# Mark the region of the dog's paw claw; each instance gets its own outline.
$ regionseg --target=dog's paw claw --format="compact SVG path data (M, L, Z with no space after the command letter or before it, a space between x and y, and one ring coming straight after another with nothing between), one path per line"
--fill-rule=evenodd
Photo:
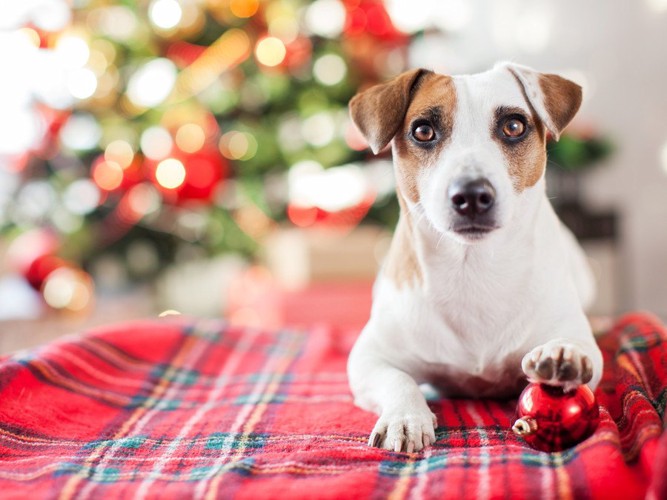
M420 412L413 411L402 413L383 413L377 422L369 439L369 446L381 448L397 452L403 451L409 453L420 451L435 441L435 434L434 430L437 424L434 415L428 410Z
M551 345L547 344L537 347L524 356L522 363L522 370L531 381L566 387L567 390L590 381L593 375L592 362L576 345L563 342L558 342Z

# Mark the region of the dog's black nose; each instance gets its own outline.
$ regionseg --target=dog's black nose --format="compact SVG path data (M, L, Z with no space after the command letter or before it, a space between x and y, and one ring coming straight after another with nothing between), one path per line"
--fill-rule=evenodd
M453 182L450 186L448 191L448 195L452 206L457 213L472 218L478 215L482 215L490 210L494 204L496 193L492 184L485 178L474 179L474 180L464 178Z

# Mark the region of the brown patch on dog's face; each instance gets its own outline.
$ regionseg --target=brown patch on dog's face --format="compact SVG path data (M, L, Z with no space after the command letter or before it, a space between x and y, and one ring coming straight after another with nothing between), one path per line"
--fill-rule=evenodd
M394 138L394 158L397 174L397 188L409 200L416 203L420 198L417 182L420 171L431 166L441 153L452 133L456 108L456 92L452 78L444 75L428 74L422 80L405 114L402 125ZM432 139L424 140L430 138L429 129L433 134Z
M349 106L351 118L368 142L373 152L377 154L389 143L397 132L401 124L412 97L424 77L433 73L423 69L415 69L403 73L388 82L374 86L354 96L350 102Z
M405 286L409 286L413 284L421 284L423 281L423 274L417 256L415 246L415 239L416 237L412 222L407 212L407 208L402 195L397 193L402 212L399 222L396 228L389 252L385 261L383 272L399 289Z
M491 127L491 134L493 139L500 144L503 153L507 159L508 169L515 191L519 193L526 189L535 185L543 175L546 164L546 134L544 126L538 117L533 113L529 114L520 108L499 107L495 113L495 119ZM518 136L513 135L520 129L524 132Z

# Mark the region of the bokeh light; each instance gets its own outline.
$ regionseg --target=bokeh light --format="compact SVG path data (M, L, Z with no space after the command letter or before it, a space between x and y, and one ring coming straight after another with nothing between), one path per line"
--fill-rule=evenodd
M14 269L24 275L28 273L29 268L35 260L42 256L54 253L60 245L59 239L54 232L43 228L36 228L24 232L11 241L6 253L5 264L10 268Z
M170 94L174 86L176 79L176 68L173 62L165 58L156 58L147 63L136 71L131 77L128 84L127 95L134 104L144 107L153 107L163 102Z
M46 303L54 309L72 312L80 312L88 308L92 303L94 292L94 288L92 280L85 272L75 269L67 267L62 267L55 270L48 275L44 283L42 292Z
M81 229L83 225L83 217L77 214L75 214L65 209L61 206L58 206L51 212L49 217L55 228L57 228L62 234L71 234Z
M40 2L37 9L32 8L31 15L32 21L36 27L49 32L55 32L65 28L71 19L71 12L68 2L61 0L56 0L48 2ZM25 9L33 7L33 2L23 1L18 1L14 2L3 2L3 10L13 3L18 8L23 4Z
M283 116L278 126L278 137L280 146L283 151L288 152L298 151L300 149L305 145L305 141L301 133L301 128L302 122L300 117L294 113L290 113Z
M149 7L149 19L153 25L159 28L167 30L176 27L181 20L183 15L183 11L180 4L175 0L153 0Z
M31 45L35 48L39 48L41 42L39 34L37 31L29 27L24 27L16 31L16 34L25 38L29 43Z
M290 204L299 207L318 207L329 212L333 212L352 207L362 202L368 193L369 187L361 169L356 165L351 164L333 168L325 169L319 163L312 161L304 161L296 164L291 167L288 174L288 180Z
M19 63L17 67L27 70L26 90L31 91L36 100L54 109L67 109L74 105L76 101L69 87L73 85L75 93L80 85L77 81L76 74L72 77L71 72L62 67L53 52L49 50L37 50L33 57ZM88 81L88 90L93 80L83 72L84 91ZM82 71L87 68L80 68L75 71ZM0 80L13 80L9 78Z
M73 69L83 67L88 61L90 55L90 51L88 45L85 40L77 36L71 35L63 35L58 40L55 46L55 54L64 68Z
M132 147L126 140L115 140L110 142L105 149L104 156L105 160L109 162L114 162L121 166L124 169L131 165L134 158L134 152Z
M70 116L65 124L60 131L60 138L62 142L67 148L77 151L83 151L92 149L96 147L102 135L101 129L97 121L94 116L88 113L77 113Z
M100 33L120 42L124 42L132 37L138 29L138 20L134 13L130 8L120 5L116 5L96 9L91 12L87 19L88 24L92 31Z
M236 160L248 160L255 156L258 147L258 143L252 134L236 131L232 131L223 135L219 142L219 148L222 155L229 159Z
M97 88L97 79L93 71L87 68L83 68L72 71L69 75L67 81L67 86L68 90L72 96L78 99L83 100L90 98L95 92Z
M319 147L327 145L334 139L336 131L336 125L330 113L326 112L321 112L310 117L304 120L301 131L302 135L308 144Z
M290 43L294 41L299 34L299 23L292 14L283 14L272 18L269 22L269 34L281 39L284 43Z
M204 12L196 1L188 1L181 5L183 11L182 18L178 25L179 29L183 30L188 33L197 33L205 26L206 20Z
M68 186L63 193L63 202L66 208L74 214L83 215L90 213L98 206L101 198L101 193L95 184L91 181L87 179L77 179Z
M105 54L99 50L94 49L90 51L88 59L87 66L90 69L99 77L104 75L110 64Z
M231 0L229 6L230 10L236 17L243 18L247 18L253 16L257 11L259 7L259 0Z
M431 23L433 14L437 9L440 0L421 0L418 5L413 2L402 0L386 0L386 7L389 14L394 25L400 30L407 33L413 33L424 29Z
M160 162L157 167L155 174L156 179L159 185L166 189L175 189L179 187L184 183L186 175L186 171L182 162L173 158L169 158Z
M12 109L12 120L0 119L0 154L19 154L31 148L42 136L44 127L43 123L30 107L22 107L17 109Z
M346 77L347 67L343 59L339 56L335 54L325 54L316 60L313 68L313 72L316 80L325 85L334 85L341 82Z
M56 205L56 194L53 186L45 180L35 180L24 185L18 194L16 208L19 214L32 220L38 220L47 217Z
M142 133L140 141L141 149L145 156L154 160L161 160L167 157L171 152L173 145L172 137L168 131L162 127L154 126L148 128Z
M276 66L282 62L286 55L286 49L284 43L279 39L275 37L265 37L258 42L255 51L256 59L263 65L271 67Z
M63 259L51 253L46 253L37 256L32 260L24 274L29 284L36 290L40 290L49 274L62 267L70 265Z
M113 191L121 186L124 176L122 167L117 162L103 160L97 162L92 169L92 178L97 185L102 189L106 191Z
M159 210L161 202L161 197L159 193L151 184L145 183L141 183L131 188L128 193L128 203L131 210L141 216L149 215Z
M189 123L181 126L176 132L175 139L177 146L183 151L189 153L193 153L201 149L205 142L206 136L201 126L193 123Z
M338 37L342 32L345 24L346 16L345 6L338 0L316 0L306 9L305 21L307 28L313 33L322 37L333 38ZM408 2L412 10L417 10Z
M117 55L117 48L109 41L102 38L91 40L90 47L91 52L88 65L93 67L93 58L97 59L102 56L105 65L111 65L116 61Z
M170 316L178 316L182 314L178 311L173 309L167 309L158 314L158 318L162 318Z

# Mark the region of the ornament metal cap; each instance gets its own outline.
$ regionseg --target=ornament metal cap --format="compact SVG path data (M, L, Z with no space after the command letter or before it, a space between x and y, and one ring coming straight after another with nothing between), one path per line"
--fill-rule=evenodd
M536 420L528 417L524 417L516 420L512 427L512 431L518 436L525 436L530 435L536 432L538 427Z

